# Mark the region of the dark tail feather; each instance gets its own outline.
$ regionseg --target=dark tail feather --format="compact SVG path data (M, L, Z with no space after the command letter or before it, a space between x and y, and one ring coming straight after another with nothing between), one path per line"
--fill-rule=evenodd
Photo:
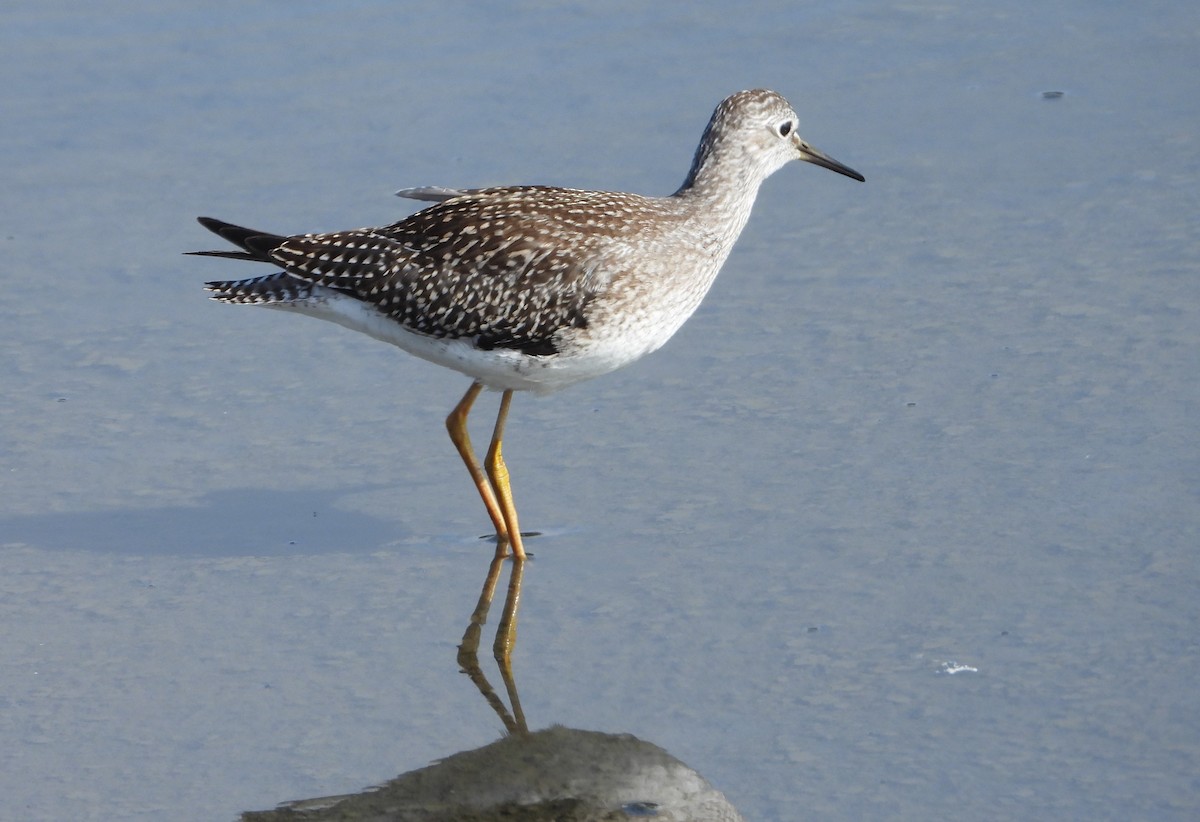
M239 247L243 251L210 251L186 252L191 255L217 257L271 263L275 262L270 255L272 251L284 242L285 237L239 226L209 217L198 217L200 224L230 243Z

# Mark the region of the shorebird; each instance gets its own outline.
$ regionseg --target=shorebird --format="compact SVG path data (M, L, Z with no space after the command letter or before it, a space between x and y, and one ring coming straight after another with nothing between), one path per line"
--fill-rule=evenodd
M283 237L201 216L200 223L241 250L191 252L195 254L269 263L280 270L257 278L207 283L214 300L294 311L337 323L469 376L473 383L446 419L446 427L496 528L499 558L510 548L517 559L526 557L501 443L514 391L551 392L627 365L662 346L698 307L745 225L761 182L792 160L806 161L862 182L864 176L808 144L797 132L798 116L783 96L759 89L734 93L717 106L704 132L684 182L673 195L662 197L539 186L466 189L427 187L400 190L397 195L435 203L389 226ZM492 437L482 466L466 429L470 410L484 386L502 392Z

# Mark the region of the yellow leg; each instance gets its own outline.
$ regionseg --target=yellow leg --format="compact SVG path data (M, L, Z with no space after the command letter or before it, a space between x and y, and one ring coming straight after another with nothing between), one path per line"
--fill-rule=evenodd
M486 469L494 496L494 500L498 503L504 526L515 557L522 560L526 557L522 542L515 505L513 501L508 470L502 456L502 442L504 429L513 391L505 390L502 396L492 439L486 458Z
M473 404L483 387L481 383L475 381L446 419L446 427L451 439L467 468L496 530L497 540L497 557L506 556L509 540L509 534L501 508L497 501L493 487L475 455L471 442L467 426L467 419Z
M517 635L517 622L526 554L524 550L510 483L510 477L502 455L503 434L513 392L509 389L503 392L492 438L485 460L486 470L480 466L471 444L467 428L467 420L471 407L483 387L477 382L472 385L446 420L447 430L469 471L496 529L499 546L459 649L459 663L504 722L509 732L528 732L516 685L511 658ZM498 580L502 562L510 545L513 553L508 587L504 607L492 649L512 707L510 714L487 681L478 664L477 652L482 626L485 622Z

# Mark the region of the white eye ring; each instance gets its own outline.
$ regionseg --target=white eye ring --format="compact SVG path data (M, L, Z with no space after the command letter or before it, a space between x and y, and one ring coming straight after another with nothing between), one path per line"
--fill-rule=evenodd
M794 129L795 125L793 121L789 120L781 123L777 128L777 132L780 136L785 138L791 134Z

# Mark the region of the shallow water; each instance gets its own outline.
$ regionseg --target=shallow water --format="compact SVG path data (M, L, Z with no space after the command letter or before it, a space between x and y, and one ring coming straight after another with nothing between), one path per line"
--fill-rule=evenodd
M394 221L411 207L389 195L400 186L536 182L666 193L678 186L713 104L738 87L772 86L798 106L804 137L868 177L862 186L811 166L786 168L765 184L749 226L704 306L665 349L628 370L548 398L517 397L505 448L530 544L516 665L529 723L632 733L666 748L721 789L748 819L1193 818L1200 784L1198 447L1197 130L1200 13L1187 4L968 7L842 1L812 11L759 3L731 17L720 3L592 8L527 4L492 13L468 5L112 3L94 10L45 2L0 11L5 300L0 305L2 619L0 779L10 806L29 819L216 819L289 799L351 791L496 738L501 724L455 665L455 649L487 567L486 520L441 426L467 381L329 324L206 302L202 281L239 273L233 265L178 256L211 243L193 217L203 213L287 233ZM482 438L495 396L477 406Z

